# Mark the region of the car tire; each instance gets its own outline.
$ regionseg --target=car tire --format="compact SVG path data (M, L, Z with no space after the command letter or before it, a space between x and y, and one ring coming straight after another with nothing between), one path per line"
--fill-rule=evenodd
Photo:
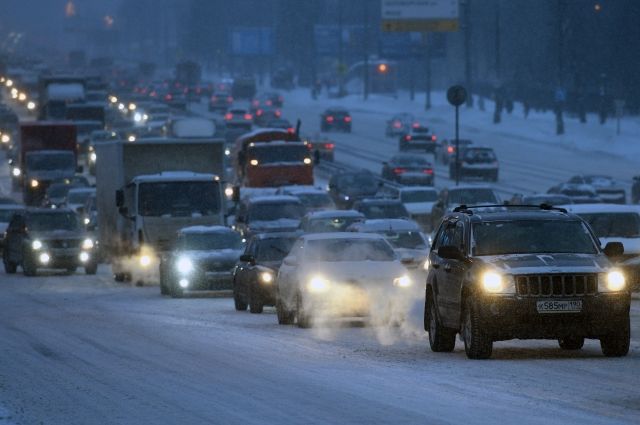
M294 318L294 314L290 311L286 310L284 304L278 295L276 298L276 310L278 322L281 325L289 325L293 324Z
M470 295L466 300L463 318L463 337L466 355L470 359L486 359L491 358L493 342L490 335L485 330L483 321L481 317L477 303Z
M84 267L86 275L96 275L98 266L96 262L88 264L85 268Z
M603 354L607 357L622 357L628 354L630 342L630 326L629 317L627 316L622 326L617 330L604 337L600 338L600 343Z
M124 273L114 273L113 277L116 282L124 282L126 278L126 274Z
M183 290L178 286L177 282L172 282L170 285L170 294L172 298L183 298L184 294Z
M159 271L159 281L160 291L161 295L169 295L169 290L166 284L166 277L162 266L160 266Z
M564 350L579 350L583 348L584 342L584 337L569 336L567 337L558 339L558 343L560 348Z
M295 314L297 327L306 329L312 327L312 322L311 318L304 310L302 300L302 296L299 294L296 301L296 310Z
M24 275L30 277L36 276L37 272L37 267L35 263L27 256L25 256L23 260L22 266Z
M236 311L246 311L247 307L247 303L240 298L240 294L235 291L234 292L234 306Z
M15 274L17 271L17 264L5 258L3 260L5 273L8 274Z
M261 314L263 311L263 305L262 301L252 288L250 288L249 291L248 297L249 305L249 309L250 313L255 314Z
M425 303L425 310L424 314L425 318L425 330L427 330L429 335L429 341L430 347L433 352L450 352L454 350L455 346L456 331L454 330L448 329L442 326L438 317L435 306L432 293L429 290Z

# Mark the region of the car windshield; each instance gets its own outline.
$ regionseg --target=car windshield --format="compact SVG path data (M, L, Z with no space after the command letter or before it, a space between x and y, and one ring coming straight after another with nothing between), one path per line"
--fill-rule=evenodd
M634 238L640 237L640 215L637 213L604 213L583 213L579 214L592 228L597 237L602 238L611 237Z
M512 221L492 221L473 225L473 240L472 244L473 254L478 256L489 255L528 254L546 253L550 254L557 253L596 254L598 250L586 225L581 221L539 220L516 220Z
M382 240L348 239L342 239L313 240L308 242L305 254L307 258L312 261L331 262L375 261L394 261L396 258L394 252L387 242Z
M410 191L402 192L400 196L400 200L404 203L412 203L431 202L435 202L437 199L437 192L429 190L422 191Z
M70 189L71 189L75 186L72 185L62 184L54 184L47 189L47 196L50 198L61 198L66 196Z
M296 238L269 238L260 241L257 246L256 261L260 262L277 261L282 261L288 254Z
M393 247L397 249L427 249L428 247L423 235L418 231L402 231L400 232L389 231L385 232L380 232Z
M185 181L183 182L153 182L140 184L139 191L139 211L142 216L208 216L217 214L220 210L220 199L219 184L215 182L203 181Z
M86 201L93 193L92 191L70 191L68 194L67 198L67 202L69 203L76 204L84 204Z
M22 210L21 208L18 208L14 209L0 209L0 222L4 223L8 223L11 219L14 213L18 212Z
M343 231L352 224L363 219L359 217L334 217L332 218L316 218L311 220L305 225L303 230L308 233L314 233L337 232Z
M404 217L408 217L409 215L404 207L401 203L389 203L385 204L379 203L381 204L363 204L357 209L364 214L367 219L399 218Z
M182 249L187 250L197 250L201 251L210 250L222 250L224 249L239 250L243 248L243 244L241 236L237 233L232 231L226 231L224 232L188 232L181 235L179 244Z
M59 153L49 153L45 154L33 153L27 153L26 158L26 165L29 170L41 171L64 170L75 169L75 155L71 152L61 152Z
M305 158L309 158L309 149L304 145L295 143L297 144L264 144L260 146L254 146L248 150L248 156L249 160L257 160L259 164L267 164L289 162L302 163Z
M27 218L27 226L30 231L41 232L45 231L66 230L72 231L79 230L79 225L76 214L71 212L42 212L40 213L30 213Z
M305 207L310 208L332 207L333 203L330 197L327 193L302 193L300 194L296 194L295 196L300 199L300 200Z
M301 203L287 202L281 202L277 203L263 203L253 204L249 212L249 221L274 221L280 219L301 219L304 214L304 208Z
M499 203L498 199L493 190L489 189L463 189L461 190L452 190L449 194L449 204L452 205L464 204L468 205L491 204L497 204Z

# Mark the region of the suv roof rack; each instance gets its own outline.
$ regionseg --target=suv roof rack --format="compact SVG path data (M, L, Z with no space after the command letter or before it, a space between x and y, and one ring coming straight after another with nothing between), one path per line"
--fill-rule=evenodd
M458 205L460 206L454 208L452 212L460 212L465 213L471 215L473 214L473 209L484 208L495 208L518 209L538 209L546 211L556 211L567 214L568 212L565 208L553 207L552 205L545 203L535 205L520 205L498 204L485 204L468 206L464 204Z

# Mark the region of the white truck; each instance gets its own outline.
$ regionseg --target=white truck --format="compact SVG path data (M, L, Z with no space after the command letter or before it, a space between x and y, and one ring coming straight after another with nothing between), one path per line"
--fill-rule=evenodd
M197 225L225 225L225 209L223 184L220 178L224 170L224 145L222 140L156 139L145 139L134 142L116 141L96 144L96 178L99 239L102 254L111 264L116 281L132 280L138 283L157 282L159 255L171 247L180 228Z

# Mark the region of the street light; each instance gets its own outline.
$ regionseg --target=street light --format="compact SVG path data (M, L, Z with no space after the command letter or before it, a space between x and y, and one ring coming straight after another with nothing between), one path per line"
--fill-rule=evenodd
M387 64L383 63L380 63L377 68L379 73L386 73L388 69L388 68Z

